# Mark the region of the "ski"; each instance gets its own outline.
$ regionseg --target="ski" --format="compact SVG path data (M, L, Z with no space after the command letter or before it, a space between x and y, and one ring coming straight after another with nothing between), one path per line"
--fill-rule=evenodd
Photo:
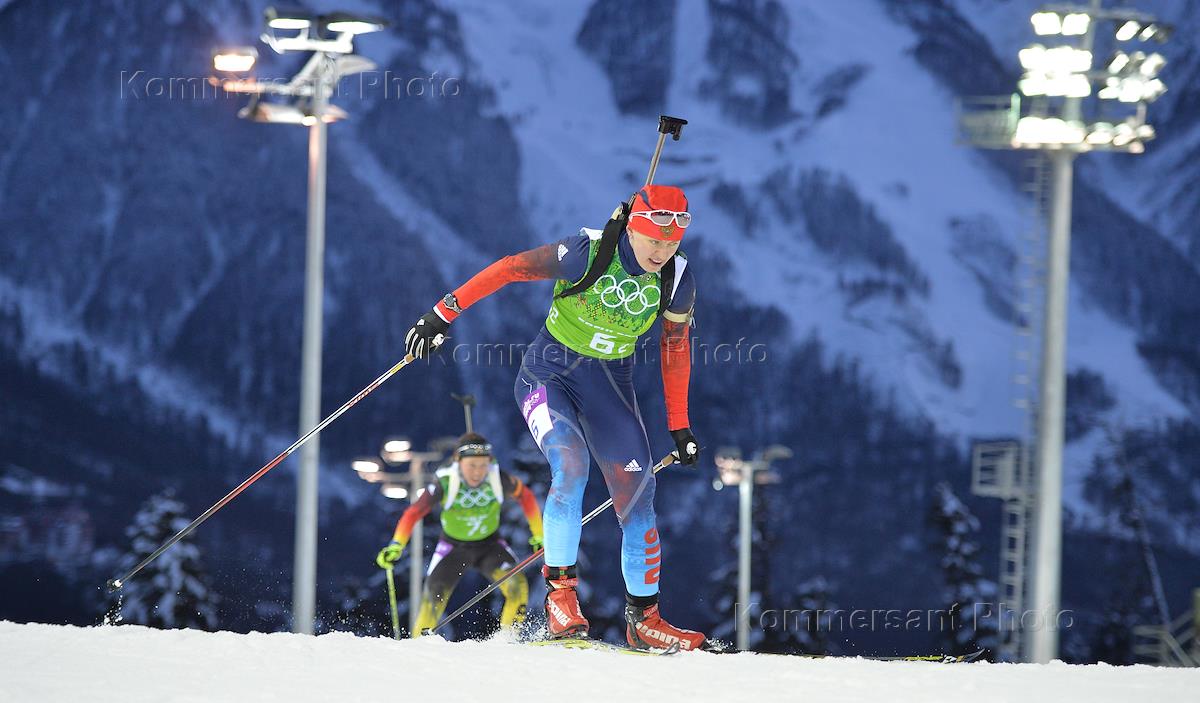
M943 654L923 655L866 656L856 655L800 654L796 656L814 659L835 658L858 658L875 661L897 661L920 662L949 663L967 663L975 661L984 654L984 649L975 652L961 655L947 655Z
M762 656L795 656L811 659L851 659L856 658L873 661L899 661L945 663L969 663L980 659L986 650L982 650L960 655L939 654L923 655L886 655L882 656L866 655L853 655L798 653L794 654L766 652L748 652ZM721 641L711 641L701 650L719 654L737 654L741 651Z
M679 644L675 644L666 650L650 649L636 649L628 646L612 644L604 641L586 638L563 638L561 639L549 639L535 640L524 643L536 646L558 646L570 649L577 649L606 651L623 654L642 656L668 656L680 652Z

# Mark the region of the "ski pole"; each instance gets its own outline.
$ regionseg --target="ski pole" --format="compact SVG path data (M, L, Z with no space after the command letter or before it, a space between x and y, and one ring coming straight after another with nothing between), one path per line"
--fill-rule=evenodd
M108 581L107 586L110 592L120 589L126 582L177 542L184 538L215 513L252 484L280 463L296 450L346 411L365 397L414 359L411 354L407 354L402 360L372 382L307 433L298 439L294 443L227 494L220 500L169 539L122 577Z
M451 614L445 617L433 628L429 632L434 633L472 607L514 576L522 572L530 565L544 554L544 548L540 548L507 572ZM614 504L611 497L582 518L581 525L585 525L590 521ZM678 460L678 450L673 450L655 465L652 469L652 473L657 473L663 468Z
M400 640L400 635L396 594L395 587L393 568L389 567L386 571L386 575L389 597L391 618L393 628L394 638Z

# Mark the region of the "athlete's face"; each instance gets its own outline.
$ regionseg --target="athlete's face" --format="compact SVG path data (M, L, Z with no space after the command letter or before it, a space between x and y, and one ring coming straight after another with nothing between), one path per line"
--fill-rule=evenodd
M486 477L492 461L491 457L481 456L471 456L459 458L459 467L463 478L470 487L475 488L482 484Z
M666 262L670 260L677 250L680 242L659 240L627 229L627 233L638 264L647 272L659 272Z

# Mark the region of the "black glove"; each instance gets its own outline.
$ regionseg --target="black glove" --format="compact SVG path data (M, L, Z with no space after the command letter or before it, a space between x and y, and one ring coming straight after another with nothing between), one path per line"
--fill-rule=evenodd
M405 337L405 345L407 353L418 359L426 357L437 351L440 346L445 340L449 325L434 311L430 311L421 317L408 331Z
M670 431L670 434L675 441L678 452L680 463L687 465L692 465L697 462L699 454L699 445L694 435L689 428L683 428Z

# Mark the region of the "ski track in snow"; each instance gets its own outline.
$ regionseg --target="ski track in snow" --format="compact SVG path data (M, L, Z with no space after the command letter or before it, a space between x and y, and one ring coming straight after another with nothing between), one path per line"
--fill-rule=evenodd
M753 654L722 655L694 652L663 658L636 657L604 652L526 647L498 639L452 643L435 638L399 641L337 633L315 637L285 633L208 633L190 630L165 631L136 626L86 628L0 622L0 658L7 667L0 684L0 698L11 703L73 700L139 702L246 701L269 702L418 700L493 703L547 699L578 702L678 698L696 701L824 701L832 703L927 703L969 700L973 703L1049 702L1126 703L1131 700L1192 701L1200 684L1200 670L1099 665L943 664L924 662L882 662L848 658L818 660Z

